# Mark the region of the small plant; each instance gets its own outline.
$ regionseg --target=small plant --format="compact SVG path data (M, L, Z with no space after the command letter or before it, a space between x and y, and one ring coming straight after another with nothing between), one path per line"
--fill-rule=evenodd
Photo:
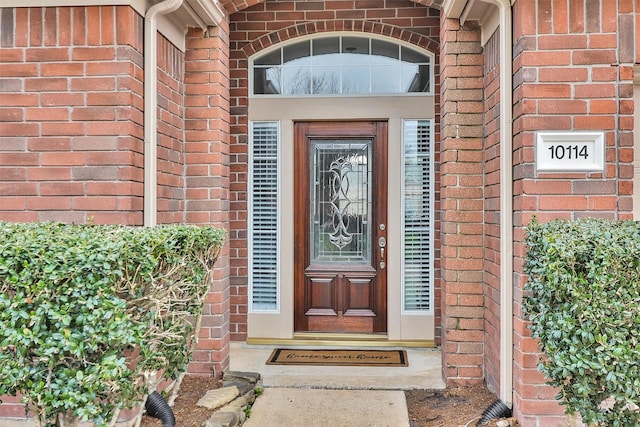
M567 413L580 413L585 424L603 426L623 426L640 425L640 413L637 406L640 402L640 253L640 224L630 221L613 221L590 219L572 222L556 221L547 224L531 223L527 229L525 271L530 276L525 288L527 295L523 301L523 307L531 322L530 328L533 336L539 338L539 348L545 354L538 368L548 377L548 384L559 388L558 400L565 406Z
M224 238L224 231L208 227L171 226L152 228L143 228L45 223L20 224L0 223L0 395L20 395L39 426L74 425L80 420L91 421L99 425L114 424L119 409L136 403L144 395L158 371L174 379L188 364L210 278L209 272Z
M253 403L251 403L243 408L243 411L246 417L246 418L250 418L251 414ZM260 387L255 387L254 389L254 393L256 398L260 396L263 393L264 389Z
M246 418L249 418L251 416L251 412L252 408L251 405L248 405L243 408L244 415L245 413Z

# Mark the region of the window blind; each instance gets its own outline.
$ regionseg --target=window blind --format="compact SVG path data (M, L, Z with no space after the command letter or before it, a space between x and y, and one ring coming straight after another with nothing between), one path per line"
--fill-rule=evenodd
M433 190L432 175L432 124L430 120L405 120L403 126L403 167L404 171L403 192L404 203L403 230L403 310L423 312L431 310L433 272L432 251L433 242L432 219Z
M249 210L248 215L249 231L248 235L249 247L249 275L250 311L278 310L278 153L279 127L277 122L252 122L251 127L251 132L249 156Z

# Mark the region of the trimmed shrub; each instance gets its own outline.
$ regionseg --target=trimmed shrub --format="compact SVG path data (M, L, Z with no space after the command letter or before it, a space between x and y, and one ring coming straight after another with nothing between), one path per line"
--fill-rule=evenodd
M175 378L188 364L196 335L204 299L210 284L210 270L224 240L224 231L215 228L175 225L150 228L115 226L74 225L58 223L0 223L0 394L20 395L39 425L75 424L79 420L94 421L98 426L113 422L119 409L138 403L150 387L154 372L162 371L165 376Z
M590 219L571 222L558 220L545 224L533 222L527 228L525 271L529 276L523 307L531 322L530 327L533 337L539 338L539 348L544 354L538 369L547 376L549 385L559 388L558 400L565 406L567 413L580 413L584 422L590 425L623 426L640 425L640 414L636 405L640 402L640 348L638 344L640 339L640 226L637 222Z

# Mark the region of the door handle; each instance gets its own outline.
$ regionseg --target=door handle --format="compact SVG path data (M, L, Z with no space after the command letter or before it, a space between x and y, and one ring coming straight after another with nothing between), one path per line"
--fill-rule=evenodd
M380 269L385 269L386 264L384 258L386 243L386 238L383 236L378 239L378 244L380 248Z

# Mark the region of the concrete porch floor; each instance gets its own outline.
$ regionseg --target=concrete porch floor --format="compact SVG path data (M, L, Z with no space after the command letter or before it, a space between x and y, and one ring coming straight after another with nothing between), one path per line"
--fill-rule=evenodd
M406 348L409 366L405 367L356 367L334 366L300 366L266 365L266 361L276 346L255 346L233 341L230 350L230 370L237 371L259 372L262 376L262 381L265 388L303 388L381 390L436 389L445 389L445 384L442 378L441 363L441 353L438 349ZM297 348L287 345L278 347Z
M244 427L269 427L273 426L290 427L355 427L410 427L404 390L409 389L445 389L441 374L441 354L439 350L407 348L408 367L296 366L269 365L265 363L275 347L271 346L250 346L243 343L232 343L230 351L230 370L256 372L262 374L264 393L256 399ZM293 346L280 346L287 349Z

